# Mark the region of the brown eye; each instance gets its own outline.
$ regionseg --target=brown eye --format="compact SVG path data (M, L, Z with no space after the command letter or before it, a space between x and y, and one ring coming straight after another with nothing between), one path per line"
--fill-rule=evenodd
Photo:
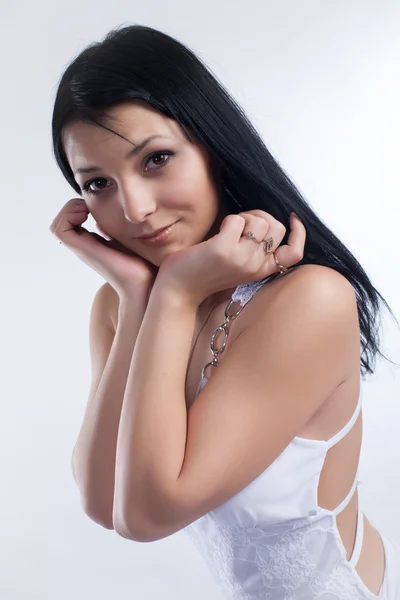
M103 178L98 178L90 180L83 185L82 190L86 192L91 195L95 195L101 192L107 185L103 185L104 183L107 184L107 180ZM96 185L101 189L93 189L92 186Z
M155 162L155 169L148 169L150 170L154 170L159 168L163 166L169 161L167 160L162 160L160 165L158 159L161 157L166 157L171 156L174 154L172 152L168 152L164 151L162 152L158 152L151 155L145 165L149 164L150 161L154 160Z

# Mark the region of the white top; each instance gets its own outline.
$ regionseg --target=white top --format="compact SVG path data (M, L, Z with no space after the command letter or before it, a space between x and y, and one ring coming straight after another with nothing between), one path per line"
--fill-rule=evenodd
M376 600L377 596L368 589L355 570L361 552L363 537L363 511L359 508L355 546L349 562L346 557L346 551L336 524L336 517L349 503L358 485L357 476L347 497L333 512L317 505L318 482L328 450L342 439L354 425L361 409L361 393L356 410L344 428L327 441L315 440L295 437L274 462L245 488L224 503L183 529L195 544L229 600ZM237 287L231 299L246 304L266 280ZM198 394L207 381L204 376L199 385Z

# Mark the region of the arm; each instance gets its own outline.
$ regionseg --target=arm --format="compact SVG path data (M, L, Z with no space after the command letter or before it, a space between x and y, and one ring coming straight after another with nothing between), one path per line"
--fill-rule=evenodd
M112 514L114 488L116 443L122 403L131 359L136 339L147 305L148 293L139 289L134 299L130 301L128 306L125 300L120 300L109 284L104 284L99 290L93 302L90 323L90 348L92 367L92 384L82 426L73 452L72 465L74 476L81 493L82 502L85 512L96 522L109 529L113 529ZM117 330L115 331L111 318L110 307L119 301Z
M332 392L348 375L352 345L347 343L349 332L358 327L357 305L353 288L347 280L334 270L308 264L294 273L280 291L279 300L266 310L263 306L253 326L241 334L187 413L184 396L184 382L194 321L194 309L155 286L134 351L125 394L118 437L114 514L114 528L121 536L140 541L153 541L174 533L238 493L270 465L313 416Z
M197 307L186 305L183 299L170 294L156 279L132 358L124 398L118 435L113 522L115 530L123 537L131 538L131 515L140 528L139 537L148 527L148 520L152 514L165 511L164 498L178 477L183 463L186 434L187 413L184 393L186 372L195 323Z

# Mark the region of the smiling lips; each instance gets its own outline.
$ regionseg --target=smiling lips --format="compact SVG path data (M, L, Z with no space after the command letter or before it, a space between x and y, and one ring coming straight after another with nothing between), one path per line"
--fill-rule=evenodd
M176 222L156 232L150 236L143 237L137 238L140 242L146 245L159 245L165 242L169 236L169 235L176 223Z

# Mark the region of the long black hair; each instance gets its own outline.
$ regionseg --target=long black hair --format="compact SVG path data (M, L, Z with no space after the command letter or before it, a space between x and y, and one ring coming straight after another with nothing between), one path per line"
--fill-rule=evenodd
M189 140L185 127L189 127L220 166L224 203L231 214L261 208L286 225L287 233L282 243L286 243L290 229L289 218L293 210L305 225L307 236L303 259L299 264L319 264L335 269L347 278L354 288L357 300L361 339L361 374L374 373L376 353L389 360L380 350L380 301L384 304L397 322L388 304L374 286L358 261L339 239L323 224L267 148L244 112L217 78L191 50L173 37L147 26L131 25L112 29L102 41L90 44L68 66L59 81L52 118L53 152L60 169L74 190L81 196L82 191L74 177L63 147L62 133L66 125L77 120L103 127L107 109L127 101L142 100L179 124Z

